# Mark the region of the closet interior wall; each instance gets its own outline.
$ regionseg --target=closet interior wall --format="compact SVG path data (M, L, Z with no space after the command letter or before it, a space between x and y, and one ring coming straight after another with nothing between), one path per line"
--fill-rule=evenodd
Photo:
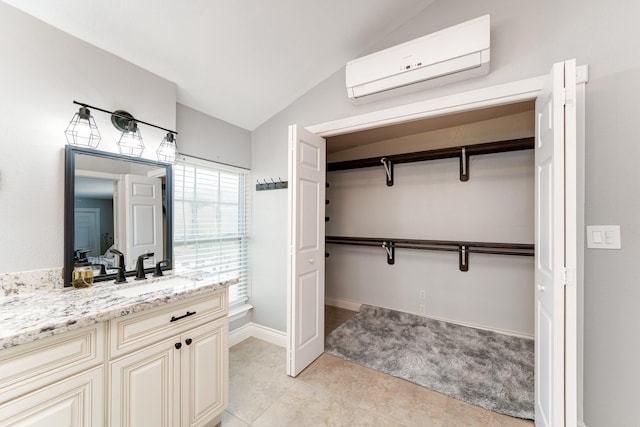
M343 236L515 243L532 243L534 239L534 150L513 151L470 157L470 180L462 183L459 178L459 159L453 158L394 165L394 186L387 185L384 166L328 172L327 177L326 236ZM469 271L458 270L458 253L404 249L395 249L395 265L388 265L384 248L327 243L325 299L338 305L369 304L509 333L533 337L534 257L480 254L469 256ZM421 125L413 123L411 128L427 130L410 134L400 128L395 130L396 138L381 128L382 140L376 140L375 133L344 135L327 139L327 162L333 162L530 137L534 136L534 112L531 103L521 103L481 112L431 119Z

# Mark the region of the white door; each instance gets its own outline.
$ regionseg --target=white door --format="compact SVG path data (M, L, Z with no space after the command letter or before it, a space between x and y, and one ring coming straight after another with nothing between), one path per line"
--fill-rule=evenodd
M100 240L100 208L76 208L74 214L74 249L89 251L88 256L92 256L96 257L101 255Z
M125 246L124 251L127 261L127 270L132 270L139 255L152 252L155 256L145 261L145 268L153 267L154 263L163 259L163 246L162 197L162 187L160 178L126 174L124 178L124 195L121 199L125 206L125 227L124 238Z
M577 241L575 233L576 215L576 179L574 167L576 161L575 150L576 145L575 98L575 61L568 61L554 65L544 87L536 100L535 195L535 245L536 249L535 280L535 420L537 427L557 427L565 425L565 400L575 402L576 394L575 386L565 381L565 351L574 354L570 349L565 349L565 336L575 336L575 319L567 319L565 331L565 281L576 268ZM567 412L566 416L575 416Z
M289 187L288 192L289 214L289 224L288 243L289 247L288 290L288 343L287 374L293 376L297 375L324 351L324 282L325 254L324 249L325 227L324 221L325 193L326 147L324 139L293 124L289 129Z

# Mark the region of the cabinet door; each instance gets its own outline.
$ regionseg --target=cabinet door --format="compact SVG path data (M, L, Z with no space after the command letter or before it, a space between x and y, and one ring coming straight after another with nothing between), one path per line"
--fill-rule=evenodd
M104 414L103 407L103 367L101 366L57 382L0 405L0 426L57 427L67 427L98 426L103 425Z
M110 426L139 426L170 427L180 425L180 397L179 393L180 375L180 349L175 347L180 341L180 337L176 336L111 362L110 367L111 400L110 405Z
M183 334L182 339L184 351L181 355L182 359L182 426L202 426L221 413L228 403L228 320L224 318L203 325Z

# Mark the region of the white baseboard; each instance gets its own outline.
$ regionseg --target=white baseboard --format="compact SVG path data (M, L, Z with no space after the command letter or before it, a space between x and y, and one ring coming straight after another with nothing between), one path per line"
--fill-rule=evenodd
M425 315L424 317L436 320L443 321L454 324L490 331L501 334L530 339L534 339L534 335L530 334L484 326L471 323L464 322L433 316ZM361 306L363 303L351 300L345 300L329 297L325 297L325 304L328 305L353 311L360 311ZM391 310L402 311L392 307L383 307ZM419 315L418 313L410 313L412 314Z
M254 323L248 323L230 332L228 341L230 347L243 341L250 337L254 337L278 346L287 348L287 334L283 332L264 326Z
M350 300L343 300L329 297L325 297L325 305L333 306L344 309L359 312L362 304L362 303Z

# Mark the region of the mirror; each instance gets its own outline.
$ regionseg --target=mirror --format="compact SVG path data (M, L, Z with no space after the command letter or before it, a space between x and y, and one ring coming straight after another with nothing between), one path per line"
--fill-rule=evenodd
M145 272L152 272L157 262L169 260L161 266L164 271L172 268L172 165L139 158L131 158L80 147L67 146L65 160L65 228L64 261L64 287L70 286L74 264L79 262L91 265L95 281L114 279L119 267L119 257L110 251L114 249L124 254L126 276L134 275L138 256L151 252L155 255L144 260Z

